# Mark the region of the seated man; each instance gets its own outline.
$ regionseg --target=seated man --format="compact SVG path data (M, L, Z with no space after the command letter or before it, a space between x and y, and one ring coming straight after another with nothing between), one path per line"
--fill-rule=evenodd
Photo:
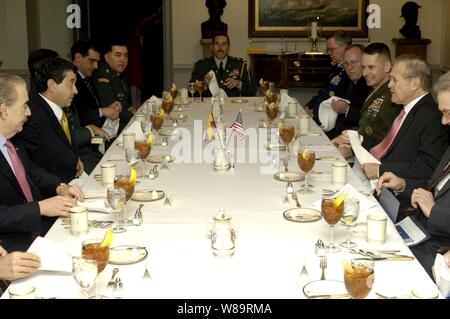
M424 225L431 237L432 238L419 245L411 248L411 250L428 273L432 278L431 269L434 263L437 252L440 246L449 246L450 242L450 168L450 148L448 148L429 181L406 178L399 177L390 172L384 173L380 178L377 185L377 192L380 193L382 185L399 193L398 196L400 200L408 200L415 209L415 217ZM442 112L442 125L450 126L450 71L439 78L435 86L440 111Z
M341 134L345 130L357 126L360 118L361 110L368 95L371 89L366 83L364 76L363 78L362 58L364 51L364 46L357 44L353 44L345 48L343 64L350 81L347 91L342 98L349 100L350 104L347 103L341 100L334 100L331 104L332 109L338 114L336 122L335 128L327 132L327 136L331 139Z
M13 75L0 74L0 205L0 240L5 249L11 251L26 251L32 241L32 234L36 235L47 231L51 221L42 217L67 216L70 208L76 205L75 198L82 200L83 195L80 189L63 183L62 179L48 173L32 163L18 143L13 144L10 139L16 134L22 130L24 123L30 115L30 110L28 106L28 96L25 81L20 77Z
M224 90L228 97L245 96L254 96L256 92L256 84L252 80L248 68L247 62L242 59L233 57L228 55L230 48L230 41L228 35L223 32L217 32L213 38L212 48L213 56L196 62L193 71L192 71L191 82L195 82L197 80L205 80L208 84L210 80L206 76L210 70L214 71L219 87ZM204 96L212 96L209 89L202 94Z
M359 123L356 129L359 135L363 137L362 146L369 149L383 140L390 128L401 107L391 102L391 94L388 86L391 67L391 56L389 48L384 44L375 42L367 46L364 51L362 58L363 75L368 86L372 89L361 110ZM340 146L339 150L346 159L353 155L346 132L344 131L341 135L337 137L332 141L336 146Z
M417 56L411 55L404 55L397 57L391 72L389 86L393 102L404 106L394 121L386 137L378 144L370 149L370 153L376 158L381 161L381 165L377 164L363 164L363 170L368 179L374 179L380 176L385 172L391 172L406 178L427 179L431 176L448 145L447 130L441 123L439 111L429 90L432 82L431 71L428 64Z
M92 83L94 84L96 93L99 101L100 107L103 108L110 106L114 106L115 110L119 113L120 125L111 130L110 138L116 137L128 123L132 117L135 110L130 106L130 97L128 85L121 76L128 64L128 49L126 44L120 40L114 39L109 42L106 53L104 55L104 61L100 62L97 70L95 70L92 76ZM110 117L115 119L115 116Z
M75 86L76 76L74 72L76 68L68 61L58 57L44 60L39 64L34 83L37 92L31 92L29 106L32 113L25 125L23 131L17 136L22 140L30 158L38 165L67 183L81 175L85 167L79 158L77 146L82 142L75 143L72 139L82 138L80 134L74 136L74 132L69 123L69 119L66 110L71 104L73 97L77 92ZM90 134L85 128L86 137L90 144Z
M333 96L344 96L347 90L350 81L345 71L343 64L344 52L347 47L352 44L352 39L348 34L342 31L337 31L328 37L326 43L327 53L331 56L333 67L330 74L328 83L318 92L316 96L312 97L309 102L306 102L305 111L310 114L319 125L321 124L318 115L319 104Z

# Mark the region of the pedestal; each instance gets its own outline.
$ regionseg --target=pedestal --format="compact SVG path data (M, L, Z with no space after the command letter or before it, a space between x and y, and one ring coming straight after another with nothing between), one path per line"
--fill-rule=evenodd
M420 57L427 62L427 45L431 43L431 39L403 39L395 38L391 40L396 46L396 50L395 55L396 57L403 54L412 54L416 55Z

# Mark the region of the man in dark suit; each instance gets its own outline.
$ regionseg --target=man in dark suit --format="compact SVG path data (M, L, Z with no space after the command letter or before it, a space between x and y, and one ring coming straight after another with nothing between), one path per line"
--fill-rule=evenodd
M29 105L31 110L31 115L19 137L23 142L32 161L67 183L81 175L84 169L84 165L79 158L77 149L72 140L73 133L69 124L66 113L63 109L71 105L74 96L77 92L75 85L76 78L74 65L66 60L59 58L51 58L43 61L39 64L35 80L36 92L31 92Z
M329 76L328 83L318 91L318 93L307 102L305 107L305 111L312 116L319 126L321 124L318 115L319 104L333 96L344 96L350 82L343 65L344 52L347 47L352 44L352 37L343 31L337 31L328 37L326 43L326 49L332 60L333 67Z
M197 80L206 80L209 84L210 79L206 77L209 71L214 70L219 88L223 89L228 97L245 96L254 96L256 92L256 84L251 79L246 61L240 58L233 57L228 55L230 48L230 42L228 34L224 32L216 32L213 38L212 49L213 56L196 62L191 77L191 82L195 82ZM204 96L211 96L209 89L202 94Z
M374 179L388 171L406 178L427 179L431 176L448 145L448 136L446 128L441 124L440 115L438 108L430 92L432 78L430 69L427 63L416 56L410 55L404 55L397 58L391 72L389 86L392 96L392 102L403 105L402 110L394 121L390 130L384 139L369 151L381 161L381 165L372 163L363 165L363 170L368 179Z
M390 172L384 173L380 178L377 185L377 192L380 193L382 185L401 194L397 195L402 199L407 199L412 205L416 209L415 216L424 225L431 236L430 240L411 248L413 253L431 276L431 270L434 263L437 252L440 247L450 245L450 172L448 169L450 162L450 146L442 158L433 174L429 180L417 180L399 177ZM435 86L439 107L442 114L441 124L448 126L450 125L450 71L439 78Z
M100 55L99 51L91 41L78 40L74 43L71 49L72 62L78 68L76 85L78 93L73 100L73 105L77 110L81 125L85 126L94 125L99 128L101 128L106 118L113 120L118 119L118 102L113 102L112 105L101 107L95 91L95 87L91 80L92 74L98 67L98 63L100 60ZM109 139L109 135L104 130L100 129L96 129L94 133L99 136Z
M349 100L350 104L341 100L334 100L331 104L331 106L335 112L339 114L337 118L335 128L326 133L329 138L332 139L340 134L345 130L357 126L360 118L360 113L365 101L367 98L371 89L367 84L365 78L363 77L362 58L365 47L359 44L352 44L346 48L344 54L343 65L350 80L349 86L345 95L341 97Z
M75 198L82 200L83 195L80 189L63 183L61 179L47 172L30 161L26 153L19 143L13 143L10 139L22 130L23 126L30 114L30 110L28 106L28 96L25 81L18 76L12 75L0 74L0 240L7 251L25 251L32 242L32 234L39 234L46 231L49 224L43 217L68 216L68 210L76 204Z

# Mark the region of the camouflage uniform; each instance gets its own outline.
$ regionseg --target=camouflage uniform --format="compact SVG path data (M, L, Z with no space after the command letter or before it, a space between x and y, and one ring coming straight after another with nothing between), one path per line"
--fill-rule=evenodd
M197 61L192 72L191 82L195 82L197 80L203 80L207 73L212 70L214 71L220 88L224 90L229 97L238 96L254 96L256 92L256 84L252 80L248 71L248 67L247 63L243 68L244 59L228 56L226 66L225 64L223 74L221 75L216 64L214 57L209 57L209 58ZM242 84L240 91L238 88L229 89L224 85L224 81L228 78L232 78L240 80ZM204 92L203 96L211 96L211 92L208 90Z

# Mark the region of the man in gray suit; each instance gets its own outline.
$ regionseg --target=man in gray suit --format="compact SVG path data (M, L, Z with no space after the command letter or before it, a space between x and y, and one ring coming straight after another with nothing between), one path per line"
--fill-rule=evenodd
M427 181L421 180L405 179L397 176L390 172L384 173L380 178L377 185L377 193L380 194L382 185L399 193L399 200L404 199L410 200L411 205L416 209L415 216L426 228L431 237L431 239L417 246L411 248L412 251L422 265L431 277L431 269L438 251L441 246L449 246L450 242L450 169L448 169L450 162L450 146L446 151L431 178ZM435 86L440 111L442 114L442 125L450 126L450 71L439 79Z

